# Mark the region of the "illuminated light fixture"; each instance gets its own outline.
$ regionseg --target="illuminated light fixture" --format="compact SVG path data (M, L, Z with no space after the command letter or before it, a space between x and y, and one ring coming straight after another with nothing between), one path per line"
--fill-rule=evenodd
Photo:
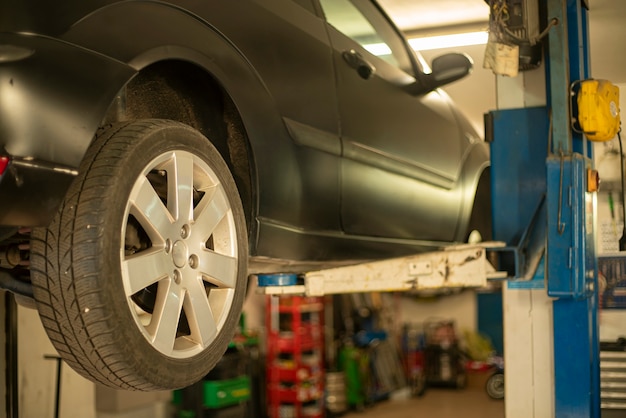
M415 50L420 51L466 46L486 44L488 40L488 31L478 31L465 33L417 38L412 38L408 40L409 45Z

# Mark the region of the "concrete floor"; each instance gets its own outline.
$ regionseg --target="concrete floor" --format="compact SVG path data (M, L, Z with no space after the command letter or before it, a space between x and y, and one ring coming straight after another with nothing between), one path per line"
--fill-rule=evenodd
M504 401L491 400L487 395L481 381L471 382L467 388L462 390L438 388L429 388L421 398L395 399L379 402L361 412L351 412L342 416L342 418L417 418L421 417L438 418L505 418Z

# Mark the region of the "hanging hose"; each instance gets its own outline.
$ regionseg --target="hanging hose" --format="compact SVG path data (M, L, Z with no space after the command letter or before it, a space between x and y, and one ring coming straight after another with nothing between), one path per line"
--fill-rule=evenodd
M21 295L29 298L33 298L33 290L31 284L20 280L14 277L6 271L0 269L0 289L4 289L9 291L15 294Z
M617 134L620 152L620 163L621 185L621 192L622 214L622 220L623 226L622 235L619 241L619 251L626 251L626 205L624 201L625 184L624 179L624 163L623 159L624 157L623 152L623 148L621 136L621 132L619 130Z

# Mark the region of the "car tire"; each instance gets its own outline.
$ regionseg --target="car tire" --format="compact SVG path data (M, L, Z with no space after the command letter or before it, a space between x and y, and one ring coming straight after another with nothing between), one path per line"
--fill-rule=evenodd
M31 267L34 295L42 322L54 346L67 363L88 379L116 388L151 391L185 387L199 380L209 372L225 352L237 326L246 290L248 249L245 217L236 185L225 161L207 138L189 126L166 120L142 120L112 126L102 132L90 147L81 165L79 172L53 222L46 228L37 228L32 232Z
M501 372L494 372L488 379L485 386L486 391L489 397L496 400L500 400L504 398L505 394L504 386L505 382L504 379L504 374Z

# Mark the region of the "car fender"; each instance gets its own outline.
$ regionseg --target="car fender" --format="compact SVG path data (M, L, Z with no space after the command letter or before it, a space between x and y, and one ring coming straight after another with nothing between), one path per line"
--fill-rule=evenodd
M251 152L250 159L253 187L264 191L263 201L257 202L255 215L279 219L284 213L267 212L282 207L287 207L303 200L302 191L299 187L275 187L284 182L285 172L290 173L291 184L300 184L299 176L301 171L296 155L297 147L291 138L272 95L255 67L223 32L241 30L229 15L233 12L230 8L215 8L210 22L192 13L199 12L192 7L204 7L194 2L190 2L187 9L161 2L144 1L117 2L93 12L73 25L63 39L128 64L138 71L151 65L166 60L180 60L195 64L216 80L230 97L242 118ZM264 202L272 202L269 208Z
M183 60L197 65L218 80L243 115L248 134L254 136L256 132L264 132L250 144L263 147L270 144L263 142L271 139L272 143L289 137L271 94L257 71L236 46L212 24L186 10L170 4L148 1L114 3L93 12L73 25L62 38L67 41L102 54L125 63L138 71L152 64L165 60ZM215 19L221 19L218 11Z

